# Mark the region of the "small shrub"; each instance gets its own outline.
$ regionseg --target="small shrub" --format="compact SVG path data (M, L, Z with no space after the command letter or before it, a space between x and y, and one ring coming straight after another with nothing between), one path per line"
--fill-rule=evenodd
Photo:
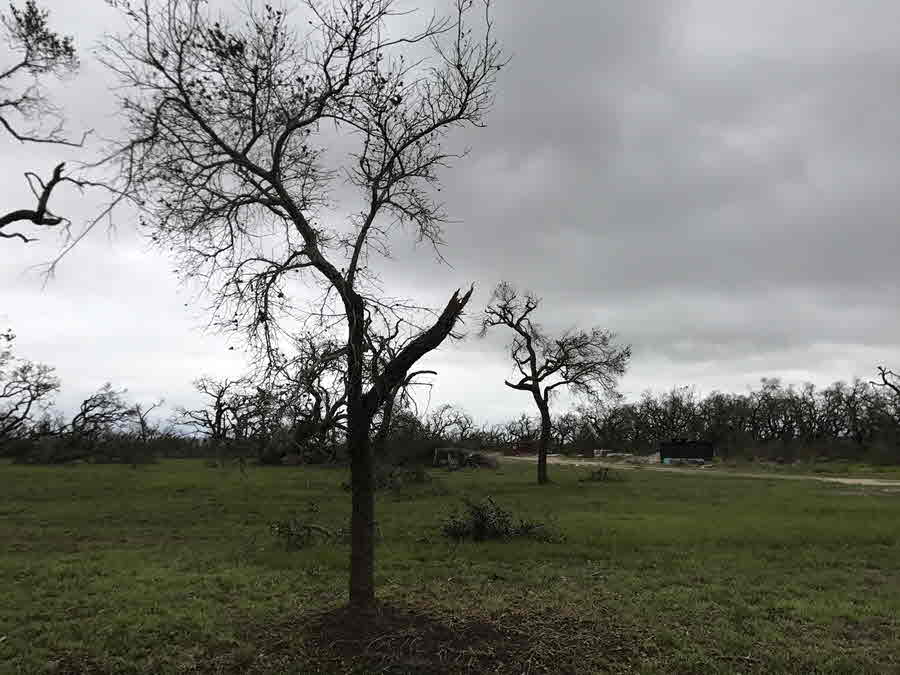
M344 535L342 529L334 532L324 527L311 522L312 517L316 516L320 511L320 506L311 500L307 506L307 518L302 520L298 516L271 522L268 529L285 550L296 551L322 541L333 541L339 539Z
M375 468L375 490L396 490L408 485L425 485L430 483L433 479L423 466L419 465L411 467L395 467L380 465ZM351 484L348 480L340 486L346 491L351 490Z
M580 482L621 482L625 480L624 474L620 471L613 471L607 467L604 467L599 469L593 470L586 475L580 478Z
M320 541L330 540L335 536L330 530L318 525L302 521L296 518L270 522L270 531L286 550L291 551L299 550Z
M512 513L496 504L491 497L478 502L467 499L464 500L464 509L451 514L442 525L442 531L445 536L455 540L470 539L474 541L501 540L517 537L528 537L544 541L556 541L562 539L559 535L551 531L542 523L521 518L515 518Z

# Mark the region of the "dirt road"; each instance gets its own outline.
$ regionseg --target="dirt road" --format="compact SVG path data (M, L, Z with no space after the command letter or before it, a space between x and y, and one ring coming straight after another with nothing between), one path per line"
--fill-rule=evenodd
M710 475L732 477L790 480L808 480L849 485L892 488L900 492L900 480L809 475L769 473L757 473L722 471L709 468L683 468L668 466L640 464L636 465L621 463L612 463L595 460L574 460L563 457L551 456L547 458L550 464L590 467L599 467L615 469L638 469L657 472L681 473L695 475ZM504 460L536 463L537 457L525 457L506 456Z

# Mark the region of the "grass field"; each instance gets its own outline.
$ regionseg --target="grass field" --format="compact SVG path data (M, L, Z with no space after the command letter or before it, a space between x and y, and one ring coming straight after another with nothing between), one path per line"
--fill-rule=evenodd
M735 461L720 462L716 465L716 469L744 471L847 477L873 478L895 480L900 480L900 467L893 465L876 465L844 460L818 461L804 461L781 465L771 462Z
M299 551L284 551L269 530L269 522L297 514L333 530L346 524L349 500L341 469L249 467L247 471L212 469L193 461L170 461L137 468L94 465L55 467L0 466L0 673L352 672L400 672L900 673L900 493L817 483L628 471L621 482L579 482L580 468L550 467L554 485L536 487L533 466L505 464L500 471L434 472L439 481L379 494L378 582L385 610L379 633L356 639L353 627L337 609L344 602L348 548L344 542L321 543ZM562 542L516 541L454 544L440 534L440 522L464 496L486 495L519 514L549 521L566 539Z

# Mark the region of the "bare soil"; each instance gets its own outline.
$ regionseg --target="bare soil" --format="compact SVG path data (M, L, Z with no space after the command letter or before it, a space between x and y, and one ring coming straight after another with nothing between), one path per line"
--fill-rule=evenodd
M586 666L590 672L627 673L642 652L653 651L653 645L625 633L602 614L588 618L576 616L562 608L558 610L517 608L497 613L459 615L431 608L381 604L367 615L345 607L287 617L267 624L246 627L244 633L255 648L248 652L210 654L202 674L285 672L302 663L302 673L369 673L434 675L522 673L576 675Z

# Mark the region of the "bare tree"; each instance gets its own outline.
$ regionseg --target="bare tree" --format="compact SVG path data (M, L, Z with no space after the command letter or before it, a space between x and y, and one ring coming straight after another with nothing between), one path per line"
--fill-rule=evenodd
M294 339L295 354L289 359L278 359L271 367L272 376L266 386L277 393L282 407L280 414L290 425L292 449L301 457L305 457L313 446L321 451L328 443L329 436L339 429L345 429L346 411L346 394L344 387L345 370L342 366L346 356L346 347L331 339L320 339L313 335L306 334Z
M205 375L194 382L194 388L206 398L206 405L201 408L193 409L177 408L173 420L174 424L190 427L207 438L215 453L220 459L229 432L233 425L229 414L233 406L231 400L244 384L243 380L235 380L227 379L219 380Z
M0 21L9 50L9 62L0 65L0 127L13 139L22 143L37 143L81 147L87 134L77 141L70 140L65 134L63 113L49 100L41 80L49 76L62 77L77 70L79 63L72 38L58 34L49 27L49 12L38 7L34 0L27 0L22 8L11 3L9 14L0 14ZM25 242L35 240L20 232L12 232L5 229L16 223L28 222L39 227L51 227L68 224L67 220L51 211L49 201L56 188L63 184L70 184L80 189L99 184L86 180L64 176L65 162L56 164L48 180L32 172L24 174L36 201L35 207L0 212L0 238L17 238Z
M505 435L511 444L518 447L523 445L532 443L539 437L540 431L540 419L536 420L524 413L517 418L509 421L504 425Z
M505 425L497 423L493 424L483 423L474 433L478 439L479 447L489 449L499 449L509 445L511 439L508 434Z
M77 70L79 64L72 37L63 36L50 29L48 12L39 8L33 0L27 0L23 9L10 4L10 14L0 15L0 21L6 33L5 37L13 60L12 64L5 64L0 72L0 81L4 98L0 102L0 125L17 140L27 142L79 145L67 139L63 131L63 117L47 97L39 78L50 75L59 77ZM29 75L32 81L30 85L12 90L10 86L18 83L17 75ZM23 130L14 119L26 124L37 122L37 127ZM56 125L48 130L43 122L49 117L55 118Z
M541 327L532 320L531 315L540 306L540 299L528 292L522 297L510 283L502 282L495 288L482 320L482 337L491 327L504 326L515 332L510 345L511 356L521 377L516 382L504 381L508 387L531 394L540 413L541 431L538 449L538 484L547 483L547 451L552 431L552 423L549 404L553 392L564 387L576 394L592 399L614 395L618 377L624 374L631 352L630 346L619 346L614 343L614 334L596 327L589 331L577 330L566 331L557 337L548 336Z
M292 279L307 278L320 283L326 301L336 296L334 314L346 331L346 376L347 442L351 458L352 486L350 604L366 609L374 604L374 458L369 436L374 415L416 362L449 336L473 292L455 292L428 328L407 343L368 387L364 384L366 308L386 301L369 264L388 251L388 238L396 223L410 227L421 240L438 247L447 215L431 195L440 169L456 157L440 144L453 127L482 126L501 56L492 34L488 1L456 0L451 18L433 18L418 32L404 34L391 20L402 14L392 0L305 0L298 5L308 22L301 33L280 9L249 7L243 20L213 19L204 0L147 0L123 10L134 29L126 36L108 40L103 60L122 80L129 136L119 149L123 180L133 186L145 209L144 221L155 237L181 254L191 275L205 275L222 321L247 330L270 353L278 350L279 337L292 331ZM353 188L359 201L345 201L338 212L327 190L339 179L342 191ZM467 18L483 9L484 30L472 31ZM418 55L430 47L430 58Z
M16 436L25 430L34 420L35 413L46 409L50 404L50 397L59 390L60 382L54 374L54 368L47 365L13 357L11 346L15 336L8 330L0 335L0 394L0 442Z
M77 412L67 426L66 433L72 445L91 451L102 436L121 430L134 416L134 408L123 398L127 390L115 390L110 383L106 383L99 390L82 401Z
M555 442L561 449L572 445L576 440L581 430L582 424L581 416L573 412L567 412L563 414L555 416L552 421L552 431L556 438Z
M900 375L891 370L890 370L883 366L878 366L877 369L880 377L880 381L873 381L870 383L878 387L889 388L900 400Z
M139 441L145 444L151 440L155 435L159 433L157 427L151 424L150 417L150 413L154 410L160 407L164 403L164 399L160 399L149 405L137 403L132 406L133 418L137 425L137 433Z
M474 421L469 414L455 405L447 403L437 407L428 415L424 429L436 440L462 442L471 434L474 428Z

